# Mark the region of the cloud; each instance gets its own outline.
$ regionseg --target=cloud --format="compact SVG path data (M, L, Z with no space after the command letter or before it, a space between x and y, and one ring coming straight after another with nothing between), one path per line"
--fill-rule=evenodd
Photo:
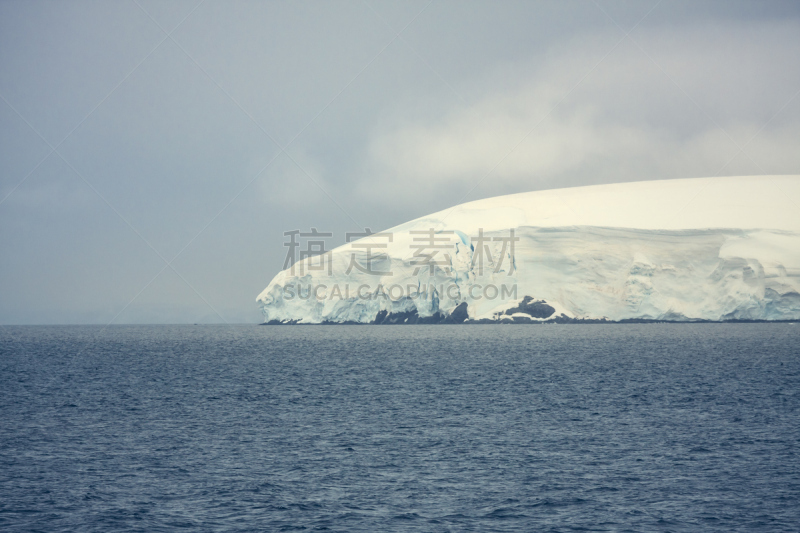
M326 178L326 172L320 161L310 157L299 148L291 149L291 157L285 153L279 154L257 178L266 201L270 206L293 205L297 206L301 205L305 208L318 208L330 200L328 195L335 189ZM257 174L259 170L254 170L253 175Z
M230 320L229 308L251 313L257 293L284 264L283 231L317 227L343 242L346 231L386 228L471 199L521 191L633 180L713 175L799 172L800 98L780 109L800 87L800 9L797 2L660 2L632 34L655 62L637 48L598 8L598 4L628 30L657 2L505 2L501 10L489 2L418 2L251 3L140 3L159 25L133 3L68 3L44 10L37 2L0 2L0 92L9 105L0 101L0 190L13 193L0 207L4 259L0 322L108 321L164 266L143 239L168 258L187 247L173 266ZM123 320L195 322L207 308L178 276L159 279L140 310ZM104 196L111 208L53 154L17 187L51 149L30 127L55 145L71 132L58 151ZM188 16L167 41L158 25L170 30ZM273 165L258 173L278 153Z
M377 188L394 201L415 202L422 196L449 196L455 204L477 184L473 198L543 188L599 183L721 175L776 173L800 173L800 152L793 148L800 133L800 97L788 102L800 85L798 70L790 67L800 61L800 24L769 21L756 24L720 23L652 29L634 38L641 48L618 32L599 33L548 51L548 60L538 65L519 63L486 73L475 82L490 88L492 76L508 80L507 71L525 73L509 85L500 82L470 106L457 106L447 101L441 117L406 109L376 127L362 155L360 194L371 194Z

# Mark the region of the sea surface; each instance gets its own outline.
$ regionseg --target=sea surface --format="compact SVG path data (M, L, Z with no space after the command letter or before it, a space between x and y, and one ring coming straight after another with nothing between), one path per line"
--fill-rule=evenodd
M774 324L690 324L414 326L128 326L0 327L0 530L7 531L422 531L800 531L800 324Z

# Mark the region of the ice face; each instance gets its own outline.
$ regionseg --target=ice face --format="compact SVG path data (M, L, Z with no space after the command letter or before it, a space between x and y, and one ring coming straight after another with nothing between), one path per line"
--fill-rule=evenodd
M369 323L394 317L393 321L486 320L552 320L557 317L587 319L727 320L731 319L800 320L800 217L791 203L800 203L800 178L763 176L640 182L518 194L467 203L404 224L335 249L324 258L308 258L279 273L258 297L266 322L337 323Z

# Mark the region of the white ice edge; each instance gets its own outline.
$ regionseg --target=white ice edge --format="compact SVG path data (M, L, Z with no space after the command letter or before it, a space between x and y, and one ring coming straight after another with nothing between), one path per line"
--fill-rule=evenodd
M386 250L393 275L381 277L354 271L345 274L351 255L365 253L349 244L331 251L332 273L305 270L302 277L287 270L279 273L258 297L266 321L333 322L371 322L383 310L395 313L414 311L420 316L450 312L465 301L470 319L492 318L517 305L525 295L544 301L556 310L553 316L595 319L723 320L727 319L800 320L800 197L800 176L753 176L640 182L523 193L470 202L385 230L393 236ZM411 231L453 231L450 273L439 270L431 280L424 271L415 276L409 263L413 255ZM520 239L515 248L516 272L477 272L469 242L482 229L487 236L507 236L511 228ZM423 299L381 297L374 299L344 298L344 287L365 287L364 294L392 285L403 287L429 282L437 286L457 286L458 297L439 294ZM342 298L286 298L285 288L299 285L341 287ZM489 299L470 297L470 287L489 284L516 286L515 297ZM499 254L499 243L492 251Z

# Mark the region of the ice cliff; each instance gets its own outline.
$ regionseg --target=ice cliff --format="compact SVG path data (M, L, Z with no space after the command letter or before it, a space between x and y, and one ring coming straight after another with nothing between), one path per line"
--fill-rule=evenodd
M750 176L637 182L522 193L466 203L348 243L320 256L304 258L277 275L257 298L267 323L423 323L444 322L614 320L800 320L800 176Z

